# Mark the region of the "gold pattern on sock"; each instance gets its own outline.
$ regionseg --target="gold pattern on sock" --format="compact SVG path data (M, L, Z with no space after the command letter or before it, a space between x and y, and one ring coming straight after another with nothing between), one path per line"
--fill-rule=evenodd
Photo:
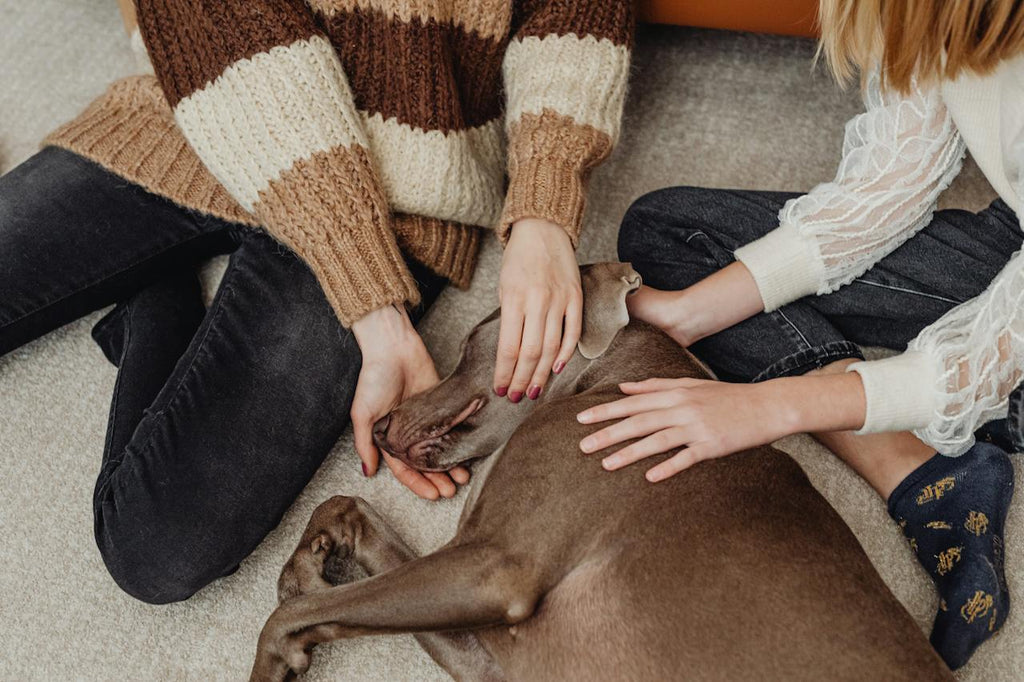
M931 521L926 524L926 528L935 529L947 530L952 528L951 524L945 521Z
M985 593L979 589L960 609L961 615L968 624L973 623L976 619L985 617L993 607L994 601L992 595ZM990 628L992 627L990 622Z
M912 551L916 553L918 549L918 545L916 539L914 538L909 538L908 543Z
M990 632L994 631L995 623L996 621L997 609L993 608L991 616L989 620L988 630Z
M952 547L941 553L935 557L938 559L937 572L940 576L944 575L951 571L957 563L961 560L963 547L959 546Z
M984 534L988 530L989 518L982 512L970 511L964 523L964 527L973 533L977 536Z
M939 606L940 610L944 611L944 612L948 611L948 605L945 599L940 599Z
M924 487L916 500L918 506L941 499L946 493L955 487L955 479L951 476L939 480L932 484Z

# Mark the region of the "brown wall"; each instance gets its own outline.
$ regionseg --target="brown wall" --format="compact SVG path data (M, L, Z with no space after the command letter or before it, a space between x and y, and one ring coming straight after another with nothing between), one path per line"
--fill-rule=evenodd
M815 22L818 6L817 0L637 0L639 20L649 22L803 36L817 36L817 30Z

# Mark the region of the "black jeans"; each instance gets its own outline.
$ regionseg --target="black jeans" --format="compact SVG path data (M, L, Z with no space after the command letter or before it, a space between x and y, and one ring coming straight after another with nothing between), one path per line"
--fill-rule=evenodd
M999 199L979 213L957 210L936 211L929 225L855 281L830 294L804 298L769 313L762 313L694 344L691 350L723 380L749 382L801 374L845 358L862 358L860 344L901 350L923 329L958 304L980 294L1019 248L1024 238L1015 213ZM664 290L681 290L733 262L735 250L777 228L779 212L785 202L799 194L678 187L655 191L636 200L623 219L618 241L619 259L632 263L647 285ZM1004 438L1007 425L1017 447L1023 444L1019 388L1012 396L1009 423L993 426L996 437Z
M126 592L148 603L164 603L185 599L216 578L231 573L277 523L323 461L345 427L362 357L351 333L340 325L310 270L289 251L259 231L190 212L144 190L67 151L48 147L0 179L0 355L91 311L119 301L93 332L107 356L119 367L101 467L94 493L95 537L108 571ZM207 258L230 251L230 262L212 306L205 311L194 269ZM446 281L411 263L427 306L442 290Z

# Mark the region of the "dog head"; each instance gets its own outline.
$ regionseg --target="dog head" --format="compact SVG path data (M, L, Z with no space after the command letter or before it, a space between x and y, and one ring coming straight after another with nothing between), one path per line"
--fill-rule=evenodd
M503 445L528 415L547 400L566 395L585 368L609 349L618 333L629 321L625 297L641 285L640 277L628 263L601 263L581 267L581 278L584 301L583 324L577 351L560 375L553 375L540 400L515 403L493 395L492 382L500 325L500 310L494 312L475 327L464 341L460 359L454 371L435 387L404 402L374 426L374 439L377 445L408 465L421 471L445 471L461 463L489 455Z

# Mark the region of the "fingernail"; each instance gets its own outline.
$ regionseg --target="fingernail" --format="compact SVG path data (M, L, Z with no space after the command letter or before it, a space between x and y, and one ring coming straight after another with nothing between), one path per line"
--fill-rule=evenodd
M521 391L512 391L509 395L509 400L513 403L517 403L521 401L523 394Z
M541 392L541 386L535 385L530 387L528 393L528 397L532 400L536 400L539 396Z
M652 471L648 471L645 476L648 481L653 483L658 482L662 480L660 476Z
M508 387L504 386L502 386L495 389L494 390L495 394L500 397L504 397L507 393Z
M560 374L565 367L566 362L562 361L558 361L553 368L553 372L556 374Z
M608 457L602 460L602 465L604 469L611 471L618 463L617 459L613 457Z
M369 476L368 469L365 463L361 463L361 465L362 473L364 477L368 477Z
M583 452L588 453L592 450L594 445L593 441L588 438L580 441L580 448Z
M584 424L590 423L592 419L592 415L589 411L585 411L577 414L577 419L579 423Z

